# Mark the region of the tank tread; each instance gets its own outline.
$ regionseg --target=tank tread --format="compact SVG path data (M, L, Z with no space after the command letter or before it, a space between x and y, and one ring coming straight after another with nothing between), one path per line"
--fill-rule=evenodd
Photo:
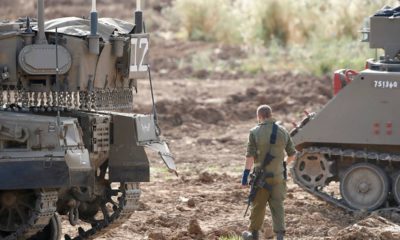
M54 215L56 211L56 205L58 198L58 192L53 190L41 190L37 194L37 199L35 204L35 208L29 220L25 224L21 225L19 229L15 232L1 239L8 240L27 239L33 236L39 232L48 225L51 219Z
M94 239L102 235L111 230L120 226L129 219L134 212L138 207L138 203L141 193L138 183L124 183L125 187L122 191L122 195L119 199L118 207L111 215L107 217L105 216L104 219L92 224L92 228L86 231L81 228L78 229L79 236L72 238L68 235L64 235L66 240L81 240ZM103 211L103 215L108 215L106 214Z
M334 156L342 158L345 157L351 157L355 159L370 160L392 162L400 162L400 155L388 153L369 152L361 150L347 149L334 148L326 147L310 147L302 150L300 154L305 153L316 153L325 154L329 156ZM352 208L342 199L334 196L324 191L322 187L309 187L305 185L300 181L296 177L296 175L293 166L290 170L293 178L293 181L304 190L317 197L325 201L343 209L349 212L357 212L358 210ZM383 207L372 212L400 211L400 208L394 207Z

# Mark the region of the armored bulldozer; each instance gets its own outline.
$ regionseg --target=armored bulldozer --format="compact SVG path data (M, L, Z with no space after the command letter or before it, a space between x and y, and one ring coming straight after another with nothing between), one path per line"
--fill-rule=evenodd
M400 7L396 8L385 7L369 18L369 26L362 31L364 41L369 43L370 48L384 50L384 55L366 61L365 69L359 72L347 69L337 70L333 78L333 98L318 112L309 114L299 123L294 128L291 133L299 153L291 171L295 182L304 189L312 194L349 211L363 211L388 210L399 207L400 201L400 118L397 100L400 96L400 45L397 40L400 32ZM335 190L338 183L340 194Z
M137 79L148 78L151 86L150 66L148 62L149 36L145 31L141 1L137 0L137 9L134 14L135 24L111 18L98 18L95 0L93 0L90 15L88 19L72 17L55 19L44 22L44 0L37 0L38 19L22 18L14 22L0 21L0 239L26 239L55 240L61 238L61 227L59 215L65 215L72 226L83 222L88 223L86 228L78 228L75 235L65 235L65 239L93 239L118 226L128 219L137 208L140 195L139 183L149 181L149 161L144 148L156 150L171 171L176 172L173 158L165 141L161 138L153 99L153 113L148 115L133 112L133 97L137 92Z

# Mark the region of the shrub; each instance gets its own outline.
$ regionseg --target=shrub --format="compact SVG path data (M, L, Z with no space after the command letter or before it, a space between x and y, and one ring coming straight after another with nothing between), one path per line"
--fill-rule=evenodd
M316 0L300 0L296 1L284 0L184 0L175 0L173 8L174 15L178 16L178 22L184 35L190 40L214 41L239 45L248 52L248 59L242 59L240 70L254 74L260 71L281 70L294 70L310 72L317 75L327 74L338 68L347 68L362 69L365 59L373 57L373 50L369 49L367 44L358 42L359 32L366 18L385 5L397 6L397 0L328 0L324 1ZM207 61L200 57L195 65L198 66L207 65Z
M176 0L174 6L174 13L178 16L180 25L182 30L188 39L193 40L218 41L230 43L233 42L238 42L240 38L239 29L235 20L235 11L233 11L232 2L229 0L218 0L214 1L210 0L201 1L195 0Z

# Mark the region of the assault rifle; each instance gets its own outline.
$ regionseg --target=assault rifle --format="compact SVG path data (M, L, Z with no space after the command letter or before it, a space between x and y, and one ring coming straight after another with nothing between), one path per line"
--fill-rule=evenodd
M247 206L244 216L245 218L246 216L249 208L251 204L254 200L259 189L263 188L269 191L273 190L272 189L272 186L267 183L266 180L267 178L271 178L275 175L273 173L267 172L265 171L265 167L261 168L253 171L253 172L250 176L251 180L250 181L251 189L250 187L250 192L248 197ZM266 167L274 158L274 156L269 153L267 153L264 163L267 162Z

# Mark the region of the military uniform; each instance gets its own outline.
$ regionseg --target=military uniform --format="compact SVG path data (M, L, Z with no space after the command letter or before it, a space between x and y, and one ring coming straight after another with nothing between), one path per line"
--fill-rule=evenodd
M249 231L259 231L262 227L265 215L266 205L268 202L271 212L274 232L279 233L285 233L284 210L283 203L286 193L286 182L283 174L284 170L283 163L285 156L285 152L289 156L293 156L296 152L293 141L292 141L288 132L282 127L278 125L275 144L270 145L270 138L275 120L268 119L250 130L246 155L248 157L254 157L255 168L259 168L264 160L264 158L269 150L274 159L267 165L265 171L273 174L274 175L265 181L271 186L271 191L264 189L265 188L259 189L252 204Z

